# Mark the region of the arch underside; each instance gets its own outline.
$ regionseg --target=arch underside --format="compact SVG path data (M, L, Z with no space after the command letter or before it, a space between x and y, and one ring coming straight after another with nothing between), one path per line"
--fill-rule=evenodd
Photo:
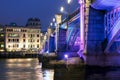
M115 8L120 7L120 0L95 0L92 4L91 6L96 9L102 10L106 10L109 11Z
M113 28L109 34L107 40L108 38L108 43L106 49L105 48L105 53L120 53L120 17L115 23L113 26Z
M107 40L108 42L106 47L104 51L106 53L120 53L120 18L116 21L115 22L113 26L113 28L107 36ZM113 10L119 7L120 7L120 0L94 0L94 2L90 5L94 8L100 10L104 10L108 12Z

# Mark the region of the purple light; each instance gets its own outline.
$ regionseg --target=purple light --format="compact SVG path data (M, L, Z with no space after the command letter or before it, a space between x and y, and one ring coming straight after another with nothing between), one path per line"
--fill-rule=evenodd
M81 4L85 2L82 0L78 0L79 4Z
M84 50L84 35L85 37L84 32L84 15L85 17L84 8L84 1L83 0L79 0L80 6L80 39L81 37L80 41L81 39L80 48L82 50Z
M64 56L67 60L68 56L66 53Z

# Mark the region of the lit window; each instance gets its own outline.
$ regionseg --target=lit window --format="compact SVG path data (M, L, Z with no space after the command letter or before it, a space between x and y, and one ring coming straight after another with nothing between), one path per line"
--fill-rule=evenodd
M1 47L4 47L3 43L2 45L1 43Z
M3 28L0 28L0 32L3 31Z
M5 34L0 34L1 37L5 36L3 35Z

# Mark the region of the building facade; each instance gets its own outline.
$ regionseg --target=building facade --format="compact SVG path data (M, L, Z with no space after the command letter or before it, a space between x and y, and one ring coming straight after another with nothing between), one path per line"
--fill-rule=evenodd
M2 32L3 28L0 28L1 32L0 30L0 39L1 37L0 45L1 47L0 48L1 50L3 46L4 48L4 50L12 52L10 51L37 51L41 50L41 46L40 37L41 39L40 35L41 37L40 21L39 19L35 18L31 18L29 19L28 20L27 25L29 22L29 25L23 26L17 26L16 24L12 24L5 26L4 27L5 31L4 29L4 33L3 30ZM33 21L30 21L31 20ZM33 24L30 24L31 23Z
M0 52L3 52L5 49L5 41L4 43L5 39L4 37L5 37L4 31L5 31L3 26L1 24L0 26Z
M15 27L11 27L7 26L6 29L6 36L5 37L6 41L5 42L7 51L18 51L25 50L34 49L38 49L39 51L40 47L40 29L36 28L32 28L18 27L19 26Z

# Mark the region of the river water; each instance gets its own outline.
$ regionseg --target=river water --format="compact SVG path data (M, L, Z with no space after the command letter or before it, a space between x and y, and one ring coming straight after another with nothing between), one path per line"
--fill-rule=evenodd
M28 58L29 59L0 59L0 80L55 80L53 79L54 77L54 70L50 69L44 69L44 71L41 67L41 64L39 63L37 57L36 59L32 59Z
M83 67L71 68L64 68L50 69L46 69L42 68L42 64L40 63L39 62L37 58L31 59L32 58L29 58L25 59L0 59L0 80L120 80L120 68L118 67L107 68L93 67L84 67L82 66Z

